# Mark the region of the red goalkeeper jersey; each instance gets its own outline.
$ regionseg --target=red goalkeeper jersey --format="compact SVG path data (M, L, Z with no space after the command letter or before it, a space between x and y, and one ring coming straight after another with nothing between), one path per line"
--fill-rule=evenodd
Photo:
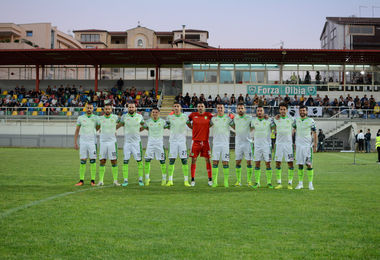
M192 122L193 127L192 132L192 140L197 141L208 141L209 139L209 131L210 123L212 116L212 114L208 112L203 112L205 113L201 114L198 112L192 112L189 116L189 121Z

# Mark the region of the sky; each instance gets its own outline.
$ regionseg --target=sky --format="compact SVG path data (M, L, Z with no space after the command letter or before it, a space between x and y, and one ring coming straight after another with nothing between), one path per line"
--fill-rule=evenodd
M11 22L17 24L43 22L49 22L60 30L66 33L82 29L102 29L112 31L123 31L136 27L139 21L142 26L158 31L169 31L182 29L182 25L186 25L186 29L197 29L209 31L208 45L224 48L280 48L280 42L284 42L284 48L320 48L320 42L319 38L325 22L325 18L329 16L342 16L373 17L380 17L380 0L260 0L213 0L209 1L203 0L174 1L166 0L64 0L1 0L0 7L0 23Z

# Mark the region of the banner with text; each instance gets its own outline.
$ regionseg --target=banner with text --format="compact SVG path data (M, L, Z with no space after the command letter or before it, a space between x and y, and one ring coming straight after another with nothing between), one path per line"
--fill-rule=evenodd
M306 85L247 85L247 93L250 95L254 95L256 94L260 96L265 95L282 95L282 96L287 94L290 96L299 95L312 96L316 96L317 92L317 90L316 86Z

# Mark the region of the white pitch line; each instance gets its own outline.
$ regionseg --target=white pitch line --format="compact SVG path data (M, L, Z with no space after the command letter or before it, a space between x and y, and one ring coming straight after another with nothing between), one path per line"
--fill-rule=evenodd
M110 186L104 186L96 187L85 189L83 189L75 191L67 192L59 194L49 197L29 203L24 205L9 209L1 213L0 214L0 219L5 218L10 215L16 212L45 202L56 199L57 198L64 197L69 195L87 191L92 190L102 189L105 188L112 187L112 185L108 185Z

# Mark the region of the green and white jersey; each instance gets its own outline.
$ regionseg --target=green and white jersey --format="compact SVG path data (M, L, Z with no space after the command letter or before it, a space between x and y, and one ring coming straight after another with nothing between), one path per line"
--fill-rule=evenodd
M144 127L148 129L148 143L153 143L151 144L158 143L161 145L163 142L164 128L167 126L166 121L160 118L156 119L158 120L152 120L154 119L150 118L145 123Z
M295 121L296 135L296 146L303 147L307 146L310 147L312 146L312 137L311 135L313 131L316 131L315 121L311 118L307 117L303 119L298 117Z
M211 118L210 126L211 125L212 126L213 142L213 146L229 145L230 137L230 127L232 123L232 119L227 115L225 114L222 116L215 116Z
M186 136L187 128L186 122L188 121L188 117L186 114L180 113L182 114L178 115L173 114L168 116L166 121L168 126L170 127L170 131L169 142L186 142Z
M77 126L80 126L80 140L86 142L96 142L96 129L98 117L97 116L92 114L89 116L85 115L78 116L77 122Z
M98 117L98 125L100 125L100 142L116 142L116 127L120 120L119 120L118 116L114 114L110 114L108 117L105 115Z
M263 119L265 118L260 119L256 117L254 118L253 118L251 122L251 126L254 130L254 143L255 147L267 147L271 145L271 129L274 125L271 119Z
M124 127L124 142L127 143L138 143L141 141L140 134L140 128L144 122L143 116L139 114L135 113L132 116L128 113L123 115L120 122Z
M246 114L242 116L235 114L233 120L232 125L235 125L235 143L237 144L249 142L252 142L251 137L251 125L252 117Z
M276 127L276 134L277 132L276 139L276 144L279 145L291 145L292 143L292 135L293 127L295 122L294 118L286 116L285 117L281 117L277 120L278 119L274 119L273 121Z

